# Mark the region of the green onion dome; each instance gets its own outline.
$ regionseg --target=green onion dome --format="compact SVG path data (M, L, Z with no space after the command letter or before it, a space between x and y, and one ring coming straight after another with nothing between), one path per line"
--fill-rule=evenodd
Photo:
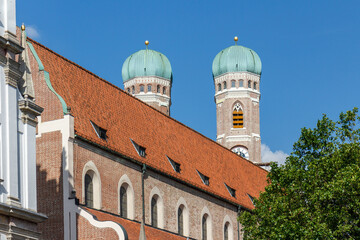
M256 52L250 49L243 46L237 45L233 45L223 50L217 54L213 61L212 69L214 78L225 73L232 72L250 72L256 74L261 75L261 70L262 66L261 61L259 57Z
M171 81L172 79L172 71L170 63L167 57L161 53L150 49L144 49L146 50L141 50L129 56L125 61L122 67L122 73L123 83L131 79L136 77L149 76L155 76L167 79Z

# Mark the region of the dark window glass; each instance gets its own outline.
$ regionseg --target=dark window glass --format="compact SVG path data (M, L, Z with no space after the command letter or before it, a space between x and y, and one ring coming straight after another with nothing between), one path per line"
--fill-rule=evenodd
M235 80L232 80L231 83L231 87L234 88L235 86Z
M86 174L85 177L85 205L92 208L93 206L93 182L91 176L88 174Z
M133 85L132 90L132 94L136 93L135 92L135 87Z
M227 222L224 227L224 240L228 240L228 229L229 225Z
M127 92L130 93L130 88L127 88Z
M243 87L243 80L240 80L239 83L239 87Z
M258 89L257 88L257 83L255 81L253 86L254 90Z
M155 197L153 197L151 201L151 225L154 227L158 227L158 218L157 205L157 201Z
M225 81L223 84L223 89L227 89L227 83Z
M152 89L151 85L148 85L147 87L147 91L150 92L152 91Z
M160 93L160 85L157 85L157 93Z
M218 91L221 91L221 84L219 82L218 87Z
M207 217L204 215L202 219L202 240L207 240Z
M178 234L183 235L183 208L181 205L178 209Z
M251 81L249 79L248 84L248 88L251 88Z
M140 85L140 92L144 92L144 85Z
M163 87L163 94L166 94L166 87Z
M121 186L120 191L120 216L126 218L127 218L127 189L123 186Z

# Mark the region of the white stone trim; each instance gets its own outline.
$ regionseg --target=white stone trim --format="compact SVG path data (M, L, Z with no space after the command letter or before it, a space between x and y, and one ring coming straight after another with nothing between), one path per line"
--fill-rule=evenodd
M182 197L180 197L176 205L175 215L176 217L176 230L178 233L178 228L177 230L178 224L178 210L181 205L183 205L183 222L184 220L183 227L183 235L187 237L189 237L190 233L190 229L189 224L190 220L189 219L189 209L187 204L184 198Z
M77 213L82 217L86 219L92 226L99 228L110 228L114 230L117 233L118 237L119 240L128 240L126 232L124 232L123 228L118 224L114 222L110 221L99 221L95 219L94 219L93 215L92 215L83 209L82 210L79 206L77 209Z
M134 220L135 207L135 203L134 196L135 196L133 187L131 181L127 175L125 173L120 179L118 185L118 212L120 213L121 208L120 201L120 189L122 185L126 185L127 201L127 218L133 220Z
M168 97L168 96L156 93L148 93L140 92L142 93L134 94L134 96L144 102L155 102L162 106L168 107L170 103L170 97ZM165 101L162 101L161 98L165 99Z
M250 142L251 140L251 136L247 135L238 135L234 136L226 136L225 138L227 142L239 142L243 141Z
M171 83L170 80L164 78L152 76L145 76L141 77L136 77L132 79L125 82L124 83L124 87L125 89L134 85L139 84L147 84L154 83L159 84L163 86L169 87Z
M200 235L202 239L202 219L205 214L208 215L206 223L207 223L207 236L208 240L213 240L212 227L212 217L209 210L205 205L204 208L202 210L200 220L200 230L201 228Z
M254 89L239 87L241 88L232 88L219 91L218 90L215 94L215 98L225 99L234 98L250 98L259 101L260 96L260 92L258 90L254 90ZM258 95L257 98L251 98L250 95L252 93ZM218 97L223 94L222 98Z
M82 198L84 201L85 197L85 176L87 173L92 177L93 185L93 199L94 203L93 207L97 209L101 209L102 204L101 203L101 191L102 187L101 186L101 182L100 173L95 165L92 161L88 161L84 166L82 174L82 180L81 178L82 184Z
M260 75L248 72L228 72L218 76L214 78L215 84L216 84L220 83L226 80L249 80L259 82L260 80Z
M223 232L222 236L224 236L224 228L226 223L229 223L228 234L228 240L234 240L234 235L233 224L229 216L227 214L224 218L223 222L223 226L222 231Z
M158 228L164 229L164 206L162 194L161 194L159 189L155 186L151 191L150 193L149 204L149 214L150 218L149 221L151 225L151 201L152 199L156 194L157 198L157 204Z

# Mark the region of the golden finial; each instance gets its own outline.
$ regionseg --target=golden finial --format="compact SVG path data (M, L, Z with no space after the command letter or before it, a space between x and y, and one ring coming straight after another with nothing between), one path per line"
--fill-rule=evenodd
M146 47L148 44L149 46L149 41L147 39L145 42Z
M238 37L236 36L234 37L235 45L237 45Z
M21 28L22 31L25 31L25 27L24 23L22 23Z

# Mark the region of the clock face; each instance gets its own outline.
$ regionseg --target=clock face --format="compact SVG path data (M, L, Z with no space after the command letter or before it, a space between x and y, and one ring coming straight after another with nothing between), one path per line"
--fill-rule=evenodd
M233 152L246 159L249 160L249 154L247 149L243 147L237 146L239 147L234 147L232 150Z

